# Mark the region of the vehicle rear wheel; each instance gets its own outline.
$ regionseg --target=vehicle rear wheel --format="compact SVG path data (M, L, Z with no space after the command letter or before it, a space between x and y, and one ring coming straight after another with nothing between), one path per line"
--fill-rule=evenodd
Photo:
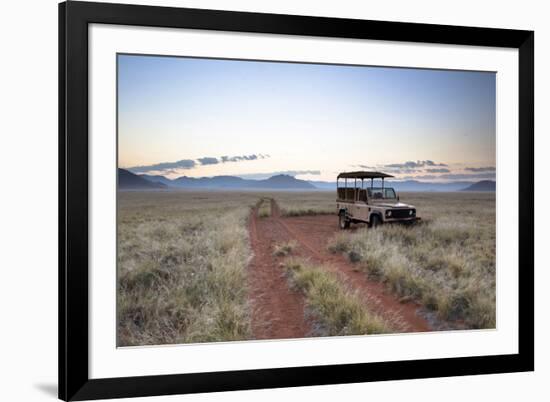
M379 216L377 215L372 215L370 219L370 224L369 226L374 228L382 224L382 223Z
M339 226L341 230L348 229L350 225L350 220L346 217L345 212L341 212L339 215Z

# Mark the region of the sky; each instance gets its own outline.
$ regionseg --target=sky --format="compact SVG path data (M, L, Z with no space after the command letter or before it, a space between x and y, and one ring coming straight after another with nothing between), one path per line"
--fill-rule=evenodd
M231 175L255 179L267 178L275 174L286 174L309 180L334 181L338 172L358 170L377 170L395 175L397 179L416 179L422 181L445 181L495 179L496 161L496 74L491 72L478 72L254 61L134 55L118 55L118 165L139 174L161 174L169 178Z

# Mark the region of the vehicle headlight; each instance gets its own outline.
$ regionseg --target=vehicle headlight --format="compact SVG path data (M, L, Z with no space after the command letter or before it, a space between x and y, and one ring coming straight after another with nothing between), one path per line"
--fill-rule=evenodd
M392 213L391 209L390 211L389 209L387 212L386 210L386 215L387 217L391 217Z
M415 210L411 209L409 212L409 215L412 216L415 214Z

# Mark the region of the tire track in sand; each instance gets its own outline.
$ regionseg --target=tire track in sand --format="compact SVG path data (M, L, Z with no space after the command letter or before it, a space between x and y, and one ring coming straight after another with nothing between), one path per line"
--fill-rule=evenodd
M283 269L279 265L281 260L273 256L273 245L286 240L288 236L282 227L276 223L273 217L258 218L258 207L252 209L249 218L249 233L253 256L248 268L249 272L248 278L249 294L252 310L252 330L254 339L282 339L307 337L311 332L311 325L306 320L304 314L304 299L302 294L289 288Z

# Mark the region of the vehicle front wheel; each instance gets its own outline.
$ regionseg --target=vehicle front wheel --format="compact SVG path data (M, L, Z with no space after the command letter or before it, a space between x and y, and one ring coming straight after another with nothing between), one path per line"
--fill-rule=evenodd
M377 215L372 215L370 219L369 226L374 228L378 226L382 223L379 216Z
M343 212L339 214L339 226L341 230L348 229L350 225L350 220L346 217L344 212Z

